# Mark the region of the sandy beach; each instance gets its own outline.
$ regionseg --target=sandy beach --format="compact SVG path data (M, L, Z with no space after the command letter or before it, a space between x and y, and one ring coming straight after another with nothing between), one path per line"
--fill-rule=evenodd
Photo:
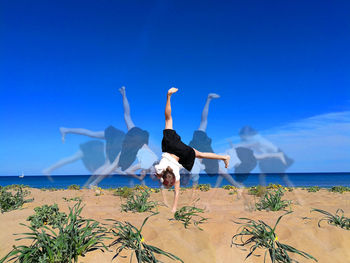
M254 204L254 196L248 195L244 189L246 198L237 199L237 194L230 195L228 190L220 189L212 189L207 192L196 191L196 197L200 198L196 205L207 211L202 215L210 219L202 225L203 231L192 225L186 230L180 221L168 221L172 216L170 209L164 206L158 206L159 214L150 218L142 233L146 242L176 255L186 262L214 263L244 262L248 252L236 247L231 247L231 239L240 226L234 223L240 217L247 217L255 220L259 219L272 226L280 215L286 212L249 211L246 203ZM350 217L350 193L333 193L323 189L314 193L295 188L293 192L286 192L284 198L296 202L296 195L302 204L292 204L293 213L283 217L276 231L280 242L287 244L312 255L321 263L337 262L341 263L350 262L350 232L323 222L321 229L317 226L318 220L323 216L317 212L309 213L313 207L334 213L339 208L343 209L346 216ZM26 218L33 214L33 208L46 204L58 204L60 210L67 213L69 207L77 203L73 201L67 202L63 198L81 197L84 205L82 216L102 222L108 218L129 222L138 227L149 213L141 213L121 212L120 206L126 200L113 195L111 191L102 190L102 195L96 196L93 190L71 190L43 191L39 189L30 188L31 193L28 197L35 198L33 202L25 204L22 209L0 214L0 259L9 252L14 244L23 244L23 241L14 241L18 237L12 234L27 232L26 228L19 223L27 223ZM111 262L114 252L107 252L93 251L79 258L79 262L89 263L96 262ZM190 204L192 190L188 189L181 192L179 207ZM263 251L258 249L254 256L249 257L245 262L263 262ZM130 251L125 251L121 253L128 258L119 258L113 262L129 262ZM151 200L162 202L161 193L151 193ZM291 254L292 257L300 262L313 262L300 256ZM166 191L168 201L172 201L173 191ZM165 262L176 262L164 257L158 258Z

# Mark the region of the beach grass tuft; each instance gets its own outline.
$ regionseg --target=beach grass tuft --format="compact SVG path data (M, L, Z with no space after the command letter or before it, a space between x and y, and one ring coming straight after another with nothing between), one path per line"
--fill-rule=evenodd
M74 201L79 201L77 202L82 201L82 198L78 196L78 197L69 198L63 197L64 198L61 198L67 202Z
M264 196L267 191L267 188L263 186L259 185L258 186L254 186L249 188L248 190L248 194L253 195L260 197Z
M319 186L314 186L306 188L308 192L317 192L321 189L320 188Z
M269 190L274 189L282 189L286 191L292 192L294 189L291 187L285 187L279 184L274 184L270 183L266 188Z
M286 208L286 207L290 206L291 202L290 200L282 200L283 194L284 196L284 192L285 191L280 188L277 189L273 191L267 191L264 195L260 200L260 201L256 203L256 209L260 211L262 210L273 211L279 211Z
M350 230L350 218L344 216L344 211L341 209L337 209L336 213L334 214L331 213L324 210L318 209L312 209L311 212L318 212L324 215L326 215L318 221L318 226L321 227L321 223L322 221L326 221L329 224L337 226L343 229Z
M146 212L150 211L158 205L158 203L153 201L149 201L149 199L151 191L149 189L145 189L143 190L137 191L133 191L131 195L127 197L126 203L122 204L121 207L122 211L127 212L129 211L134 212Z
M198 190L206 192L210 190L211 187L210 184L199 184L196 186L196 190L197 188Z
M198 229L203 230L203 229L199 227L199 225L207 221L209 219L198 214L200 213L204 213L204 210L193 206L184 206L175 212L174 216L175 217L168 220L172 221L171 220L181 221L186 229L191 224L192 220L194 225L198 227Z
M70 185L69 185L67 189L70 190L80 190L80 185L74 184Z
M29 195L30 193L31 192L25 189L23 190L22 186L17 186L19 187L13 187L7 188L9 187L4 187L0 189L0 209L1 213L7 212L21 208L25 203L31 202L35 199L25 199L25 197Z
M53 187L49 188L40 188L41 191L48 191L52 192L53 191L57 191L61 190L61 189Z
M127 198L131 196L132 196L133 192L133 189L125 186L123 187L118 187L115 191L114 189L113 195L122 197L123 198Z
M150 217L155 215L159 213L156 213L145 218L140 228L139 229L128 222L122 222L111 219L107 219L113 224L111 231L115 237L118 237L108 246L111 247L119 245L116 249L116 253L112 260L116 259L124 249L132 251L130 257L130 262L132 262L133 254L135 254L138 263L154 263L161 262L156 258L156 254L165 256L173 260L179 261L183 263L183 261L178 257L157 247L148 244L144 239L142 235L142 230L144 226Z
M65 263L78 262L78 257L83 256L89 252L99 249L103 251L108 248L104 245L103 240L110 239L106 235L107 229L101 226L99 222L89 219L85 219L80 216L82 209L80 201L72 208L70 207L70 212L67 218L67 223L59 224L56 231L46 225L45 225L38 229L36 227L20 224L28 227L31 232L20 234L25 236L15 240L27 240L32 242L28 245L14 246L13 250L0 260L0 263L15 261L13 262L40 263Z
M282 217L292 212L288 212L285 214L280 216L277 220L273 228L266 224L264 221L260 220L256 221L251 219L245 218L238 218L244 222L234 222L243 226L239 227L238 234L236 234L232 237L231 248L233 245L243 247L247 245L251 245L249 251L249 253L246 257L246 259L250 257L254 253L256 249L265 249L264 258L264 262L266 262L267 253L269 253L270 258L271 262L286 263L299 262L295 260L290 258L289 253L299 254L300 255L307 259L312 259L317 262L317 259L305 252L299 250L289 245L285 244L279 242L278 237L276 233L276 228Z
M343 194L345 192L350 192L350 187L344 186L335 186L329 189L330 192L335 192Z
M10 184L12 185L8 185L1 188L3 188L7 190L18 190L20 188L31 188L27 185L21 184Z
M67 216L65 213L59 212L59 209L56 203L53 205L44 205L40 207L36 207L34 208L35 214L28 217L26 221L30 221L32 227L36 228L36 229L41 227L45 225L51 226L53 228L57 228L61 225L66 223L67 221Z

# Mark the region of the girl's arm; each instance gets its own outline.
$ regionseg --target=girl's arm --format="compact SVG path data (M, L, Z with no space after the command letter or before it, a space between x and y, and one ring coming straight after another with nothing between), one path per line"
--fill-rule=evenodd
M131 176L135 178L141 180L139 181L143 180L146 175L146 173L140 174L142 175L138 175L137 176L136 171L141 169L141 164L139 163L135 165L130 167L126 170L125 171L126 174Z
M175 190L174 193L174 201L172 211L174 213L176 212L178 201L180 190L180 180L178 181L176 181L174 185Z

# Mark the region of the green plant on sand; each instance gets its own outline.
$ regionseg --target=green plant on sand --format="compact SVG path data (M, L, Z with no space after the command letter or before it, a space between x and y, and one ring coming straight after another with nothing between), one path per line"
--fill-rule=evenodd
M59 209L56 203L53 205L42 205L44 206L34 208L35 214L28 217L26 221L30 221L32 227L35 228L39 228L45 225L49 225L53 228L57 228L61 225L66 223L67 221L67 216L65 213L59 212Z
M245 218L238 218L244 222L236 222L234 223L242 225L238 230L239 233L234 235L231 242L231 248L233 245L243 247L247 245L251 245L249 251L249 253L246 257L246 259L250 257L254 253L256 249L265 249L264 258L264 262L266 261L266 257L268 252L272 263L286 263L299 262L290 258L289 253L293 253L298 254L308 259L314 259L317 263L317 259L305 252L299 250L291 246L279 242L278 237L276 233L276 228L282 217L292 212L288 212L285 214L280 216L277 220L274 227L271 227L261 220L256 221L251 219Z
M202 216L198 214L200 213L204 213L204 210L196 207L190 206L184 206L175 212L174 217L174 218L168 220L175 220L183 222L184 227L186 228L191 224L191 220L192 220L194 225L198 227L201 231L203 229L198 226L208 220L209 219Z
M155 254L162 255L174 260L178 261L183 262L180 258L172 254L154 246L147 244L144 239L142 235L142 230L144 226L150 217L155 215L159 213L155 213L145 218L140 228L140 230L128 222L122 222L111 219L107 219L113 223L112 231L113 235L117 237L109 246L110 247L117 245L119 245L116 249L116 253L113 258L113 259L117 258L124 249L132 251L130 257L130 262L132 262L133 254L135 254L138 263L153 263L162 262L157 259Z
M61 190L61 189L53 187L49 188L40 188L41 191L57 191Z
M198 184L196 187L196 189L199 189L201 191L205 191L203 192L209 191L211 187L210 184Z
M264 196L267 190L267 188L263 186L259 185L257 186L253 186L248 189L248 194L250 195L254 195L260 197Z
M326 221L329 224L337 226L343 229L350 230L350 218L344 216L344 211L341 209L337 209L336 213L334 215L324 210L318 209L312 209L311 212L315 211L325 215L324 217L319 220L318 225L320 228L320 224L322 221Z
M345 192L350 192L350 187L342 186L335 186L330 189L328 190L332 192L337 192L343 194Z
M291 187L285 187L279 184L274 184L270 183L266 188L270 190L271 189L282 189L286 191L292 192L294 189Z
M32 202L35 199L26 199L24 198L30 194L31 193L27 190L23 190L21 186L17 186L19 187L11 188L7 188L12 190L9 190L8 191L6 187L0 189L0 209L1 213L2 213L18 209L22 207L24 203ZM17 191L15 192L13 194L13 191Z
M80 185L73 184L68 186L68 190L80 190Z
M123 187L118 187L118 188L114 190L113 195L122 197L123 198L127 198L131 196L132 196L133 192L133 189L125 186Z
M82 198L78 196L79 197L75 197L69 198L65 197L61 198L67 202L72 201L82 201Z
M15 240L29 240L33 242L29 245L14 246L13 250L0 260L0 263L7 262L44 263L65 263L78 262L78 256L84 256L89 252L99 249L103 251L108 248L104 244L102 240L109 239L106 235L107 228L100 226L99 222L89 219L85 219L80 216L83 207L80 207L80 202L71 207L68 217L67 223L58 226L58 230L54 231L46 225L38 229L32 226L27 226L31 232L23 233L24 237Z
M320 190L320 187L318 186L314 186L306 188L308 192L316 192Z
M20 188L29 188L29 187L28 185L18 184L13 184L9 185L2 187L7 190L18 190Z
M121 207L122 211L126 212L130 211L135 212L145 212L150 211L158 205L158 203L153 201L148 200L150 196L150 190L148 189L144 189L146 190L135 191L127 198L126 203L121 205Z
M237 190L237 187L236 187L232 185L224 185L222 188L226 190Z
M287 207L291 204L291 200L282 200L282 196L284 195L284 191L280 188L276 189L278 190L271 191L267 191L265 194L256 205L256 209L258 210L277 211L281 210Z

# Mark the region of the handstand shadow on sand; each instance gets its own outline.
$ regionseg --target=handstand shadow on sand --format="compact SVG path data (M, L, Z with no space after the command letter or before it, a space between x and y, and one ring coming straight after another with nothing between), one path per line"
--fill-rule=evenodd
M130 176L139 180L142 181L146 175L153 167L154 163L158 158L154 152L148 147L149 136L148 132L135 126L130 114L130 107L126 95L125 86L119 89L123 100L124 118L128 131L126 134L110 125L105 131L97 131L97 132L79 128L67 128L61 127L60 131L62 135L62 140L65 141L66 134L78 134L106 140L106 156L107 156L105 164L96 170L85 185L92 187L96 186L107 176L113 173ZM137 171L140 171L140 175L137 175ZM136 164L132 164L136 161Z

